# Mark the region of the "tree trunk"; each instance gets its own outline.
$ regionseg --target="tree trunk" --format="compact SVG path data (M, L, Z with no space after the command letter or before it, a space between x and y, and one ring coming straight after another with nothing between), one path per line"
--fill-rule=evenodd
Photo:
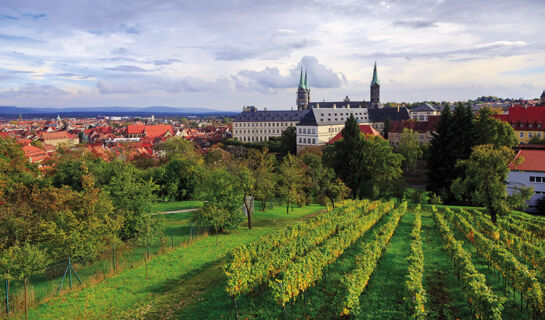
M29 319L28 318L27 309L27 278L25 278L24 281L24 299L25 315L25 320Z
M493 224L497 225L497 215L495 211L493 210L490 211L491 219L491 220Z
M146 252L144 252L145 264L145 278L147 281L148 277L148 273L147 262L147 257Z
M289 214L289 209L290 201L288 200L287 202L286 213Z
M332 208L335 209L335 205L334 200L332 197L329 197L329 198L332 203Z
M251 229L252 229L252 226L251 209L247 199L247 197L245 194L244 199L244 204L247 212L248 228Z

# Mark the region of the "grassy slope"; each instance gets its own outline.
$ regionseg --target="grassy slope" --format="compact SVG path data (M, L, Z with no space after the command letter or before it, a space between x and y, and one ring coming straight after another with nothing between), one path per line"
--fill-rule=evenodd
M149 280L144 279L145 270L143 264L107 279L95 285L52 299L30 311L30 319L69 319L82 318L89 319L120 318L124 316L131 318L137 317L137 313L142 313L148 310L156 299L160 300L170 296L169 294L181 287L186 288L187 298L178 292L172 298L176 299L176 304L183 303L184 299L194 297L204 290L203 284L191 288L185 285L185 281L191 281L195 276L203 273L209 281L214 281L214 274L220 274L216 271L218 258L226 251L242 243L246 243L322 208L321 206L314 205L303 208L296 208L294 212L286 215L283 207L278 207L263 213L258 211L255 216L255 228L251 230L243 228L229 234L207 237L197 240L187 247L176 248L175 250L153 258L148 265ZM216 237L220 242L216 248Z
M441 237L435 225L430 211L422 211L422 228L424 263L424 288L427 293L427 300L426 307L429 313L431 319L470 319L473 317L463 293L454 273L454 270L447 252L443 245Z

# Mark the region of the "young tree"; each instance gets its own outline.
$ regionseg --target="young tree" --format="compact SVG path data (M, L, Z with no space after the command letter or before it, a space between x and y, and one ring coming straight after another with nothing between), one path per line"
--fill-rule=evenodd
M45 252L36 246L27 243L23 245L17 244L4 251L0 257L0 270L4 270L1 278L25 281L24 282L24 293L25 315L25 319L28 319L27 308L27 295L28 278L36 273L44 271L49 260Z
M400 143L398 148L398 152L404 157L403 166L406 173L413 173L416 169L418 160L422 158L423 153L421 145L416 132L408 128L404 128L400 136Z
M182 137L172 137L158 144L155 148L160 155L167 159L172 159L176 157L184 159L188 158L193 159L200 158L195 151L195 146L193 142L186 139Z
M518 140L514 131L510 124L494 118L492 116L492 111L488 108L482 108L476 116L474 138L474 145L492 144L496 147L504 146L512 148L518 145Z
M469 160L460 160L459 165L465 169L465 176L454 181L451 188L452 192L459 198L465 194L469 194L474 202L485 206L490 214L493 223L497 223L497 219L498 215L506 215L510 213L509 203L506 188L506 181L509 171L508 165L513 159L515 155L510 148L503 146L495 149L493 145L479 145L474 148ZM520 200L526 200L521 198Z
M255 177L255 181L254 196L262 202L262 211L265 211L267 200L274 196L277 182L276 172L274 172L275 168L275 156L271 153L269 153L267 147L262 150L251 150L249 156L249 162Z
M280 177L280 191L286 202L286 213L289 214L289 208L290 204L297 202L300 198L304 181L304 169L297 157L289 153L283 160L281 164L279 169Z
M211 168L202 172L200 176L199 182L196 187L196 192L197 198L205 202L203 207L194 213L193 217L193 221L202 226L204 226L216 232L221 232L227 230L235 229L245 218L240 207L243 205L243 191L235 176L226 169L221 167L217 168Z

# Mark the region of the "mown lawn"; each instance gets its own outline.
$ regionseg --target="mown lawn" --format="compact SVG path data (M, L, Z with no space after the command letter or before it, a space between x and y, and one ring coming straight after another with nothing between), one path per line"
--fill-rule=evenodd
M168 238L165 238L164 254L153 256L148 265L148 280L145 279L145 266L142 262L94 285L86 283L84 288L53 298L29 311L29 319L128 319L141 318L143 314L151 313L158 307L167 306L173 310L178 306L182 306L196 299L201 299L200 294L206 290L207 286L214 285L217 278L221 276L219 260L224 253L235 246L255 240L259 237L304 217L323 208L317 204L297 209L287 215L284 208L279 207L263 212L257 211L254 217L254 229L248 230L243 223L239 229L228 234L202 237L193 241L188 246L184 245L173 250L168 249ZM190 212L164 216L166 231L171 225L180 228L189 228ZM185 229L179 232L185 242L188 238ZM20 314L13 319L25 317ZM198 278L203 282L194 282ZM163 313L169 309L161 309ZM144 254L143 250L139 253Z

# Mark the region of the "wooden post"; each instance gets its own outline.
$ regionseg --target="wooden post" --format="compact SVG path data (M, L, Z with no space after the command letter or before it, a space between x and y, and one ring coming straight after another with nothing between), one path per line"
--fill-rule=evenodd
M27 309L27 278L25 278L24 281L24 299L25 315L25 320L29 319L28 318Z

